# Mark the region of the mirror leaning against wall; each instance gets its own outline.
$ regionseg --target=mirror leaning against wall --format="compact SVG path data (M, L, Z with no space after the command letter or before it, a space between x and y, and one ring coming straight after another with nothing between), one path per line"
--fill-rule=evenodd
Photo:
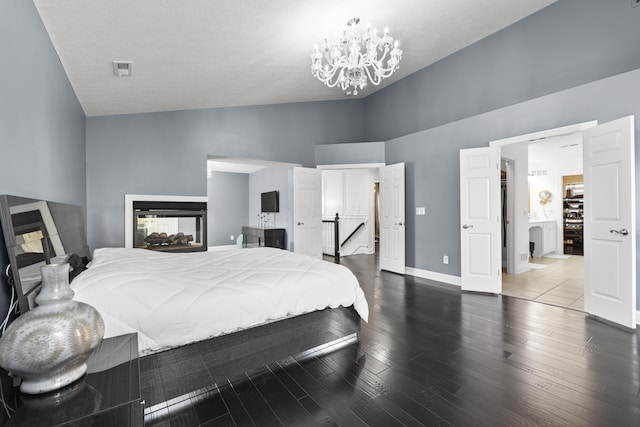
M73 254L86 263L89 259L90 253L87 243L82 208L74 205L8 195L0 195L0 219L9 261L9 268L2 266L9 276L9 281L13 283L21 314L34 307L34 299L42 281L40 267L56 261L55 257L63 257L67 259Z

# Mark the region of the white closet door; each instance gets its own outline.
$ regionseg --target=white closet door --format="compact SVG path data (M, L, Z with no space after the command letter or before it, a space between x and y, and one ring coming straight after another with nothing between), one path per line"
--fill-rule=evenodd
M501 276L501 246L500 213L499 152L496 147L482 147L484 148L466 149L460 150L460 210L461 232L461 282L462 290L498 294L502 291Z

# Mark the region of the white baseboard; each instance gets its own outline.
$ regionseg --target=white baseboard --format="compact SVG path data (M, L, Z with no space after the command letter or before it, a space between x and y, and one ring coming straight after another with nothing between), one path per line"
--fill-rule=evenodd
M441 282L461 287L461 278L457 276L454 276L441 273L424 270L410 267L405 267L405 273L413 276L427 279Z

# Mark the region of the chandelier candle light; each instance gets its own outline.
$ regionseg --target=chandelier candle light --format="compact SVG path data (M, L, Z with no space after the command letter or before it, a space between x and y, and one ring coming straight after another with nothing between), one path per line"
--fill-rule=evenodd
M374 85L379 85L382 80L392 75L399 67L399 63L402 57L402 50L398 48L398 41L394 41L385 27L383 36L378 36L377 31L367 24L365 32L361 35L356 29L359 18L349 20L345 29L330 41L326 35L320 47L314 45L314 51L311 55L312 61L312 74L329 87L339 86L348 95L356 95L370 82Z

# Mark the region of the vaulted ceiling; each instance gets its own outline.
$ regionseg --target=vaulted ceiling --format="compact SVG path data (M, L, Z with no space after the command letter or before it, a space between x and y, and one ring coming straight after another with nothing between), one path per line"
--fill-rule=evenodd
M324 35L340 31L350 18L357 17L380 30L387 26L392 36L400 41L404 54L399 71L377 87L370 85L357 96L364 97L552 4L556 0L386 0L250 0L120 0L98 1L74 0L33 0L77 96L87 116L328 100L348 99L340 89L326 87L311 75L310 56L314 44L320 43ZM133 62L132 77L114 77L113 60Z

